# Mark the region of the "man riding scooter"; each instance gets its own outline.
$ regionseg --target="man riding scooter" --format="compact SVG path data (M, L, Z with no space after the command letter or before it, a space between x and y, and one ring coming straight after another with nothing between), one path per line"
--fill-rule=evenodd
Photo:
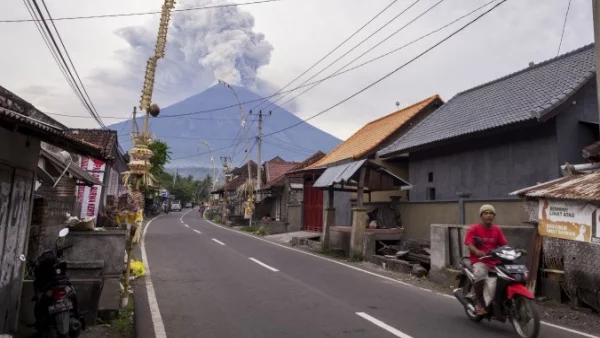
M478 315L484 315L486 312L484 304L484 282L488 277L489 271L493 269L498 262L497 260L489 258L479 259L481 257L486 256L489 251L507 245L507 241L500 227L493 224L494 219L496 215L496 209L491 205L483 205L480 209L480 213L481 223L474 224L468 230L465 239L465 245L467 245L470 251L470 260L473 267L473 272L475 279L473 286L477 300L476 311Z

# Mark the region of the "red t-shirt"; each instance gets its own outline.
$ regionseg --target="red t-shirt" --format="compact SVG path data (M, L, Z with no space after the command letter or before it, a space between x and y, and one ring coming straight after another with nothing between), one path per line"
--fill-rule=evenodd
M473 244L478 249L486 253L489 251L508 244L506 239L500 227L493 225L489 228L481 224L473 224L468 230L465 237L465 245ZM481 261L485 263L491 268L498 262L496 260L485 259ZM470 254L470 260L472 264L480 261L478 256L472 252ZM482 240L480 245L473 240L474 237L478 237Z

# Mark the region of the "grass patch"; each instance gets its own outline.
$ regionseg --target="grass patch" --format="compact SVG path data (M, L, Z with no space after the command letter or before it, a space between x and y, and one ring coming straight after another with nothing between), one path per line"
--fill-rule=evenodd
M134 310L134 306L132 297L130 297L128 305L124 308L120 310L118 315L116 319L110 323L110 330L112 334L118 337L133 337L134 331L134 324L133 320Z
M252 233L259 236L264 236L269 234L268 228L264 226L244 226L240 229L243 231L250 233Z
M362 254L356 253L350 254L348 261L353 262L358 262L363 261L363 257Z

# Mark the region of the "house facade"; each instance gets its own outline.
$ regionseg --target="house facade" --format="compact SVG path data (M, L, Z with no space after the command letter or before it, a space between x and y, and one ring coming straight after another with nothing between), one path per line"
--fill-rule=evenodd
M19 259L19 255L26 253L32 214L34 193L36 178L49 179L39 168L41 143L46 142L71 152L92 156L97 156L98 148L72 137L65 129L24 100L0 86L0 144L9 145L0 148L0 300L0 333L8 333L16 329L17 317L20 304L24 264Z
M418 223L422 230L414 233L418 237L428 238L428 224L444 222L468 223L477 221L475 207L483 202L493 202L499 206L498 221L502 224L518 224L527 220L519 202L508 194L515 190L559 177L559 166L567 162L580 162L582 148L598 139L598 122L596 89L594 73L594 46L589 45L558 57L529 67L458 94L391 145L377 153L386 161L404 163L408 157L408 177L413 187L408 196L414 211L408 222ZM467 209L457 210L457 201L463 199L468 204ZM417 210L430 216L417 219ZM436 203L429 208L426 203Z

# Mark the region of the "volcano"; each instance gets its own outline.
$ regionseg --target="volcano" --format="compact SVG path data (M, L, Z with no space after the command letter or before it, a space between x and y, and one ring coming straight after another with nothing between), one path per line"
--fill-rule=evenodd
M220 156L232 157L234 166L238 166L246 162L245 144L241 126L241 114L232 90L222 85L215 85L202 92L162 109L158 118L151 118L150 127L152 133L159 139L168 143L172 153L169 167L212 167L210 156L205 141L209 144L214 153L215 166L221 169ZM266 138L264 138L262 160L265 161L278 156L287 161L301 161L318 151L329 152L342 141L306 122ZM263 111L263 135L269 134L300 122L300 118L286 110L273 105L271 115ZM242 87L232 86L244 108L246 113L257 105L259 101L244 104L244 102L260 100L262 96ZM129 133L131 129L131 119L108 127L119 132L119 141L125 151L131 148ZM248 116L249 147L255 144L258 124L256 115ZM251 149L251 159L257 162L257 146ZM265 107L270 103L267 99L255 110ZM138 118L138 126L143 127L143 118ZM234 107L216 110L228 106Z

